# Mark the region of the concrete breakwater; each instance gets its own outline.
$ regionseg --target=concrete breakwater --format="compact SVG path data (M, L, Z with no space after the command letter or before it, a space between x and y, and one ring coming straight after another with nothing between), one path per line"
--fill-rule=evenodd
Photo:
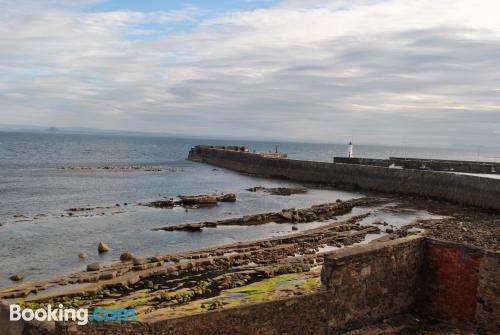
M466 173L491 174L500 174L500 163L490 162L468 161L447 160L437 159L408 158L394 157L387 159L362 158L344 157L334 157L334 162L338 163L355 164L388 167L392 165L404 168L405 169L428 170L439 171L448 171Z
M244 173L270 177L284 178L297 181L327 184L338 187L352 187L367 190L401 194L415 195L454 202L464 205L473 206L489 209L500 210L500 180L466 175L460 175L436 171L405 169L395 169L379 166L359 165L283 159L265 157L257 153L244 152L214 148L206 146L195 146L189 153L188 159L199 162L203 162Z

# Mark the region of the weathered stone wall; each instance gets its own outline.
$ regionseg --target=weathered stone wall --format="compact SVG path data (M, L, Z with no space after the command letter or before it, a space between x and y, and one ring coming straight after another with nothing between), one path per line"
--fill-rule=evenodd
M424 239L417 236L381 243L369 244L352 248L344 248L326 256L322 273L322 283L325 289L333 294L331 306L328 319L329 329L334 333L358 327L386 317L410 310L414 305L419 272L423 259L423 251Z
M500 334L500 301L499 297L500 255L495 253L451 242L440 241L428 238L425 244L424 260L420 278L416 309L421 313L465 327L475 328L483 334Z
M145 323L129 322L92 323L84 327L77 327L73 325L61 326L60 334L89 335L114 334L130 335L134 334L151 335L256 335L276 335L285 334L326 335L326 319L330 296L329 292L321 292L315 294L282 300L268 302L228 309L207 312L183 317L168 319Z
M367 165L385 167L389 167L391 163L391 161L387 159L380 159L364 158L360 158L338 157L334 157L334 163L356 164L363 165Z
M190 151L189 158L241 172L246 173L272 177L285 178L298 181L328 184L336 186L348 186L362 189L394 193L417 195L485 208L500 210L500 179L495 179L433 171L396 169L373 166L343 164L296 160L267 158L254 154L195 147Z
M480 282L479 280L477 299L475 318L475 322L478 328L489 334L500 334L500 258L498 254L489 254L482 259L479 274Z
M389 157L389 161L397 166L401 166L407 169L421 169L424 165L426 169L438 171L443 171L450 170L458 172L471 173L500 173L500 163L481 162L449 160L431 159L411 158Z
M388 167L393 164L396 166L406 169L425 170L442 171L450 171L466 173L489 174L495 173L500 174L500 163L461 161L431 159L409 158L390 157L389 159L379 159L355 157L351 158L347 157L334 157L334 163L339 163Z

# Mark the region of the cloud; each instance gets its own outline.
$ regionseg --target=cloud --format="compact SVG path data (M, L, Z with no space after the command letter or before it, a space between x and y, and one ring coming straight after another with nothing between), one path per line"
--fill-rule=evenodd
M486 144L497 141L500 122L500 4L496 1L401 1L325 1L284 1L270 7L252 10L214 12L191 6L175 10L153 11L87 11L88 2L83 1L70 5L59 1L9 3L1 1L0 34L0 116L4 123L51 124L219 135L233 135L266 138L278 137L299 140L343 141L353 139L358 142L450 145L457 143ZM31 3L36 10L29 10Z

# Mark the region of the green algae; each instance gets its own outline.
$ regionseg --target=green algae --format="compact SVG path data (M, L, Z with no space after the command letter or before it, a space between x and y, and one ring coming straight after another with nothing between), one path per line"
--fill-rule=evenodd
M188 289L178 291L174 292L167 292L162 294L157 298L161 302L172 302L180 304L188 303L194 298L198 296L202 296L206 294L211 292L210 286L212 285L212 280L208 279L209 280L202 280L197 282L195 287Z

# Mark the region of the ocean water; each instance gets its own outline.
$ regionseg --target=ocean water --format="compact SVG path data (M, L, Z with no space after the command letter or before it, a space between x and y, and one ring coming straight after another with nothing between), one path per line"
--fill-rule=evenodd
M313 204L361 197L362 193L336 190L312 189L306 194L287 197L247 192L246 188L261 185L270 187L296 185L292 182L251 177L211 166L187 161L186 156L191 147L198 144L248 145L252 150L263 151L274 150L277 143L141 137L82 135L58 133L36 133L0 132L0 236L0 287L12 285L9 276L16 273L25 274L25 280L41 279L85 269L86 264L95 261L103 263L116 261L122 252L131 251L138 255L148 256L267 237L291 232L291 226L274 224L248 227L222 227L197 233L152 231L158 227L173 224L223 218L293 207L307 207ZM355 155L378 158L391 156L424 157L499 161L500 152L366 146L355 145ZM214 192L235 192L239 201L233 203L223 203L213 208L185 210L180 208L172 209L153 209L138 204L167 197ZM331 161L334 155L345 155L346 145L287 143L279 143L279 149L288 153L290 158L324 161ZM71 166L99 167L103 165L118 166L142 165L162 167L162 171L84 169L80 170L62 169ZM104 207L97 210L68 216L66 209L76 207ZM113 250L101 256L96 252L99 240L106 242ZM83 261L78 258L79 251L86 251L90 256Z

